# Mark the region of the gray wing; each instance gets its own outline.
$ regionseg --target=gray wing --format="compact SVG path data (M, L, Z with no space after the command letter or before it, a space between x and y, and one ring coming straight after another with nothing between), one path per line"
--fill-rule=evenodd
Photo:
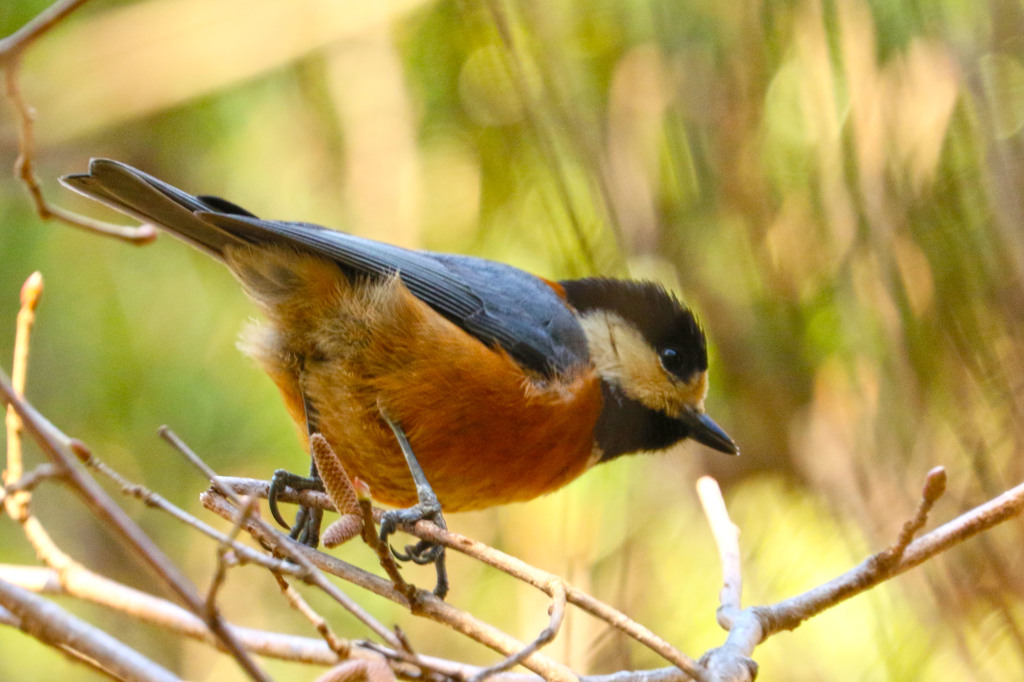
M284 244L331 258L350 276L383 277L397 273L408 289L439 313L486 344L500 346L523 366L550 377L589 363L585 334L567 305L546 282L518 269L485 259L409 250L305 223L262 220L234 204L215 197L192 196L138 170L113 160L92 160L88 174L66 176L61 180L66 186L147 223L155 224L222 261L224 248L233 245Z

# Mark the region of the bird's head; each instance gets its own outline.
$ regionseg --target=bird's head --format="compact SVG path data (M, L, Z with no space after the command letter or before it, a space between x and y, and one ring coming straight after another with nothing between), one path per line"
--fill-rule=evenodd
M596 435L601 462L629 452L664 449L686 437L727 454L739 454L738 446L705 412L704 403L708 388L708 361L705 335L694 315L685 305L659 285L648 282L599 278L560 281L570 305L575 308L586 335L591 359L602 382L605 402Z

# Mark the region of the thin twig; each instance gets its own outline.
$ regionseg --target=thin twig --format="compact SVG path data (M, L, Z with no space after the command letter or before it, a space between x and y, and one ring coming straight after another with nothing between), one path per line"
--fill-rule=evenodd
M758 607L764 631L762 638L781 630L793 629L803 621L918 564L942 550L1021 512L1024 507L1024 484L942 526L916 541L903 544L924 522L930 509L945 488L945 472L939 467L928 473L922 495L922 499L914 518L906 524L894 546L867 558L858 566L828 582L802 594L769 607ZM901 557L894 561L892 555L898 552Z
M204 477L213 484L215 480L224 480L192 450L169 426L164 425L158 428L158 434L177 451L185 457L188 462L202 473ZM214 484L221 492L237 506L240 506L240 497L233 488L227 487L221 488L218 484Z
M409 602L413 602L416 590L415 586L405 580L400 571L399 567L388 546L381 541L374 525L374 511L371 498L367 495L361 494L358 499L358 503L363 522L362 540L376 553L379 562L398 591L404 595Z
M549 610L549 624L532 642L518 652L508 657L503 661L482 670L472 677L468 682L480 682L492 676L509 669L519 664L529 656L536 652L554 640L560 630L566 610L567 598L564 583L559 581L550 587L553 594L552 603Z
M69 596L113 609L139 621L152 624L164 630L209 644L217 645L217 641L201 619L180 606L79 567L72 573L59 575L53 569L38 567L25 567L0 564L0 579L37 593ZM321 665L333 665L339 659L322 639L283 634L232 625L232 629L248 650L261 656ZM352 656L367 655L354 648Z
M68 613L56 605L6 581L0 580L0 604L18 618L20 628L38 640L59 648L64 651L117 679L147 680L173 682L180 680L177 676L105 632Z
M551 585L560 582L565 586L567 601L611 625L653 651L694 678L700 679L701 672L697 663L647 628L633 620L621 612L563 581L559 577L536 568L518 559L470 538L442 529L429 522L419 522L413 526L401 529L422 539L441 544L474 558L532 586L551 596ZM238 490L243 490L248 494L266 496L269 483L250 479L223 478ZM334 510L333 504L323 493L305 494L311 491L304 491L293 498L308 506L319 505L325 509ZM338 576L354 582L358 579L353 576ZM286 490L285 495L294 495Z
M66 613L58 607L26 593L11 584L2 584L3 604L17 617L19 627L42 641L57 647L88 665L104 671L149 671L151 679L160 679L170 673L108 635ZM13 406L8 404L6 415L8 453L7 466L4 473L5 489L4 506L10 517L18 521L38 557L52 567L61 581L80 566L60 549L30 509L31 490L40 480L61 475L64 470L53 464L43 464L27 474L23 473L22 448L23 420ZM19 397L25 392L31 332L43 290L43 280L40 272L35 272L26 281L21 290L21 306L17 317L11 383L11 388Z
M274 574L275 579L290 605L307 619L311 623L327 645L337 656L339 660L344 660L349 658L353 649L350 642L337 636L331 628L327 621L309 605L307 601L279 574Z
M31 512L29 487L25 486L18 492L5 496L4 503L7 514L21 525L22 531L40 559L60 573L74 569L77 563L57 546L45 528ZM40 273L34 272L23 285L20 294L21 305L17 318L11 385L20 397L25 393L31 333L35 320L35 314L42 295L44 282ZM7 406L6 419L8 439L8 460L4 476L5 482L10 481L13 489L24 485L26 477L23 473L22 448L23 421L12 406ZM47 464L50 476L61 477L65 473L63 468L53 463Z
M483 621L450 605L424 590L419 590L417 596L418 614L445 625L506 656L511 655L522 649L525 645L509 635ZM408 608L412 605L390 582L331 556L289 541L288 545L294 556L302 558L323 571L347 581ZM571 670L540 653L535 653L523 661L523 665L549 680L574 680L575 676ZM233 514L233 508L217 491L209 491L201 496L202 503L209 509L227 519ZM277 531L266 524L251 520L247 530L260 542L271 542ZM423 526L437 527L428 522L422 522L417 525L417 530Z
M31 470L25 473L15 482L5 485L3 492L9 494L19 492L31 492L42 483L59 477L59 473L55 467L49 463L42 463Z
M723 575L723 586L720 592L720 605L716 612L717 621L722 628L728 630L730 634L722 645L706 653L701 660L707 679L717 682L752 682L757 675L757 664L750 658L753 648L746 649L733 633L737 630L746 632L749 625L743 618L744 613L741 609L742 581L739 540L740 529L732 522L719 486L713 478L705 476L697 480L698 494L717 546Z
M354 661L346 661L336 666L319 677L313 682L395 682L397 678L385 660L379 659L375 661L364 660Z
M0 67L4 72L6 95L17 123L19 143L19 155L15 163L15 174L23 183L31 197L38 216L44 220L56 219L68 225L137 245L147 244L156 239L157 229L149 224L132 227L98 221L48 204L34 171L33 162L35 148L34 127L34 114L22 96L19 83L21 53L28 46L86 0L64 0L53 5L12 35L0 40Z
M893 570L893 574L897 575L919 565L925 561L959 543L1021 514L1024 509L1024 482L1013 488L961 515L914 541L906 549L900 562Z
M41 298L44 284L41 273L36 271L27 278L20 291L20 307L17 315L11 380L13 390L19 395L24 395L25 390L32 329L35 322L35 314ZM9 406L6 410L7 449L7 461L3 476L4 485L9 486L19 482L22 478L24 469L22 454L22 421L14 409ZM5 496L4 503L5 509L9 516L20 521L27 516L30 497L28 490L24 490Z
M110 608L142 622L149 623L164 630L210 644L218 643L200 618L175 604L81 568L68 575L59 575L53 569L0 564L0 579L35 593L50 594L72 597ZM338 656L322 638L304 637L265 631L233 625L232 629L249 650L258 655L309 664L332 665L338 661ZM431 669L446 677L470 678L480 668L439 658L423 656ZM386 656L399 662L407 660L393 650L372 642L349 642L351 658ZM539 679L533 676L518 676L521 682Z
M72 441L71 447L80 460L87 466L111 480L120 487L121 492L167 514L176 520L189 526L219 543L229 545L240 563L257 565L276 573L299 575L303 569L284 559L275 557L234 541L228 536L178 507L157 493L142 485L129 480L86 449Z
M718 551L723 575L723 586L720 592L720 606L717 612L717 620L724 629L728 630L741 609L742 579L739 539L739 528L730 520L721 490L716 481L707 475L697 480L697 492L706 516L709 522Z
M31 405L19 398L5 373L0 370L0 391L4 401L15 409L22 420L25 428L54 465L58 467L75 493L101 522L124 540L167 586L171 588L194 613L207 616L207 624L223 644L226 650L253 679L269 680L229 631L225 622L218 613L206 614L204 601L191 583L178 568L145 533L110 497L95 481L77 468L74 462L76 457L69 446L70 439L49 422Z
M43 11L12 34L0 40L0 66L8 66L12 60L16 60L25 49L81 5L85 4L89 0L60 0Z
M428 522L419 522L407 531L422 539L441 544L474 558L551 595L548 591L554 582L561 581L559 577L536 568L518 559L470 538L440 529L435 525ZM576 588L564 583L568 601L623 632L696 679L701 679L701 672L697 663L647 628L619 611Z
M205 598L207 612L212 614L216 609L217 597L226 579L228 569L237 564L237 559L233 552L233 547L238 536L248 519L258 512L258 502L256 498L246 496L240 499L242 503L237 512L236 519L228 536L226 542L219 543L217 549L217 558L215 572Z
M286 486L278 492L278 501L318 508L327 511L338 512L333 502L325 492L314 490L297 490ZM267 499L270 485L269 481L249 478L229 476L216 476L217 489L223 486L240 495L249 495ZM375 522L379 521L381 510L375 508L373 512Z
M832 607L920 564L930 558L996 525L1021 514L1024 509L1024 482L995 498L978 506L905 546L900 559L894 562L886 557L894 551L890 548L867 558L854 568L826 583L773 605L747 608L738 615L723 647L706 655L712 662L750 656L758 644L779 631L794 629L806 620ZM894 547L898 549L908 535L912 535L924 522L928 513L945 488L945 475L940 467L929 472L915 517L906 524Z
M934 505L946 490L946 473L944 467L938 466L928 472L919 505L914 517L905 523L894 545L884 552L884 560L894 567L902 559L907 548L913 540L919 530L926 525L929 513Z
M392 647L400 649L401 645L395 638L393 633L335 585L326 579L308 559L298 550L299 546L258 517L254 516L248 519L246 525L251 534L254 528L261 528L265 543L276 551L298 564L303 570L297 577L322 589ZM160 428L160 435L197 468L201 471L217 492L231 501L235 510L240 504L240 499L234 490L211 468L179 437L170 429L165 426ZM200 499L206 499L205 493Z
M33 113L23 99L18 82L18 71L16 62L7 64L4 70L6 94L18 123L19 147L19 155L15 163L15 175L21 179L31 197L38 216L44 220L56 219L68 225L86 230L95 234L113 238L135 245L145 245L155 240L158 233L155 227L148 224L132 227L98 221L49 204L35 175L33 162L34 150L34 131Z

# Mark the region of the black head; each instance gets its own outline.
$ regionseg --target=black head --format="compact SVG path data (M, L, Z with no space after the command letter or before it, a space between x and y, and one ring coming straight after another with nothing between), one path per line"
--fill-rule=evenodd
M568 300L581 315L596 310L613 312L632 324L641 334L650 346L655 349L664 368L679 379L688 380L696 373L706 371L708 367L706 337L694 314L682 303L660 285L653 282L600 278L560 281L566 292Z
M656 283L601 278L561 281L568 301L576 310L586 333L592 359L604 385L604 408L597 430L598 445L602 451L602 461L631 452L662 449L688 437L720 451L735 454L739 451L733 442L704 412L708 365L706 337L694 314L677 298Z

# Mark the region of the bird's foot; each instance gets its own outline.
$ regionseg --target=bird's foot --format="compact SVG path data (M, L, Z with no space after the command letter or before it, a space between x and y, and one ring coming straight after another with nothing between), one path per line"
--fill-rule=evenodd
M430 491L431 499L424 500L422 495L419 503L409 508L386 511L383 515L380 524L380 539L386 546L390 536L402 525L411 525L423 520L431 521L443 530L447 529L440 507L431 489ZM391 553L401 561L410 561L419 565L434 564L437 578L433 593L443 600L447 594L449 586L447 577L445 547L425 540L421 540L413 545L406 545L403 552L390 546Z
M395 532L400 525L411 525L423 520L429 520L443 530L447 530L440 503L428 481L416 457L402 428L381 409L382 417L392 430L406 459L407 465L416 485L418 503L412 507L388 511L383 514L380 524L380 541L387 545L389 536ZM407 545L404 552L400 552L391 547L393 555L401 561L409 561L421 565L433 563L436 571L437 581L433 592L439 599L444 599L449 589L445 559L445 546L422 540L414 545Z
M314 490L322 492L326 489L314 466L310 476L302 476L280 469L274 472L268 492L268 505L273 518L283 527L289 529L289 537L303 544L314 548L318 545L323 511L318 508L300 506L293 524L289 524L282 516L278 507L277 499L285 487L289 487L297 491L306 490Z

